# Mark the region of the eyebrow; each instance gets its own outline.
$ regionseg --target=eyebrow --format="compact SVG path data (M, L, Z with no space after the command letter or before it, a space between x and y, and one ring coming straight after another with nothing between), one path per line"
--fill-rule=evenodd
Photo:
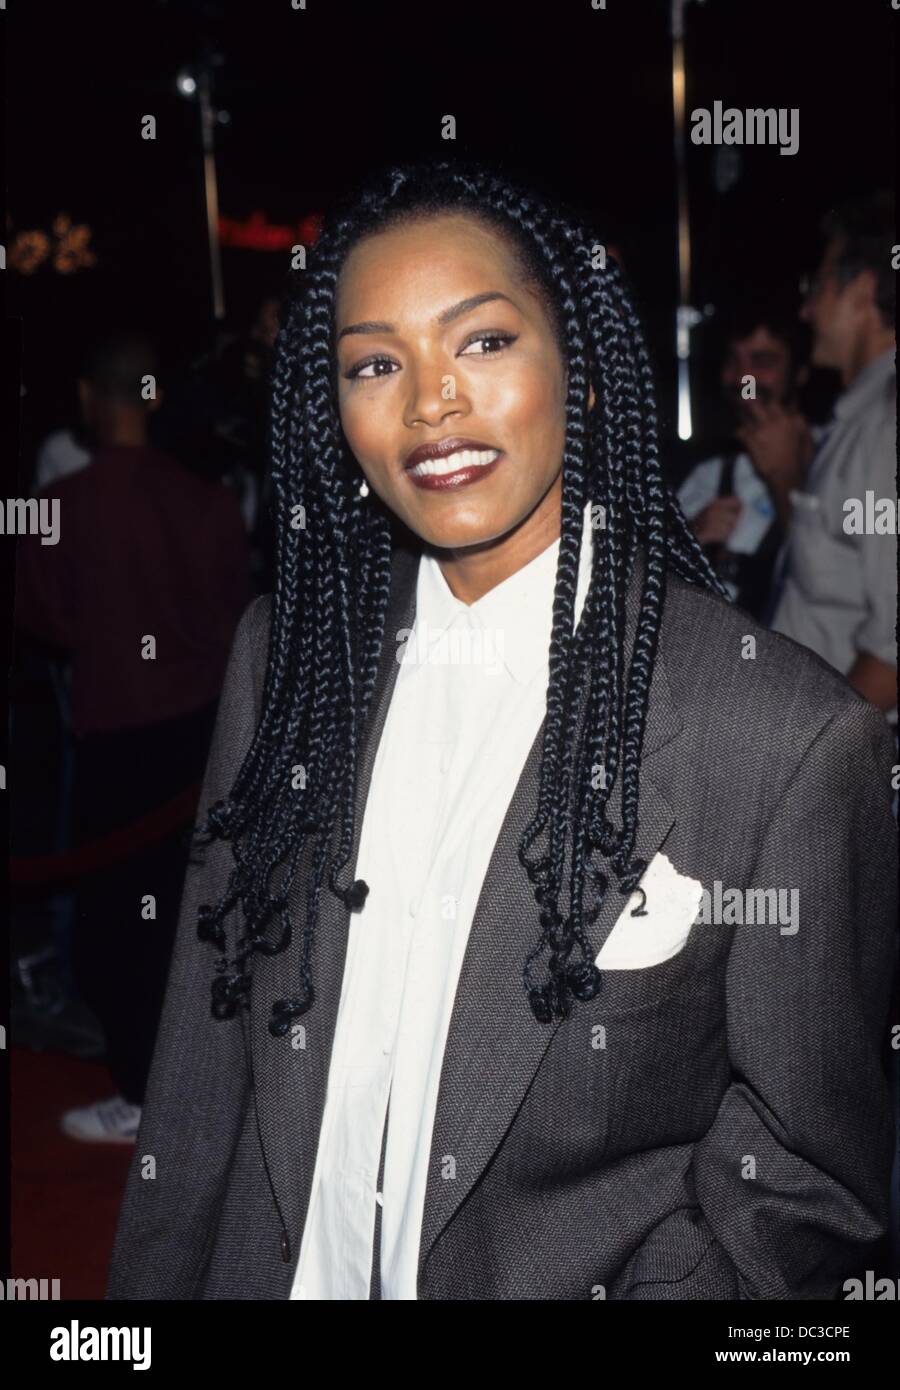
M438 314L433 321L439 326L444 326L484 303L499 300L503 300L517 307L512 299L500 292L485 292L462 300ZM396 333L395 325L382 321L365 321L344 327L338 335L337 341L350 334L385 333Z

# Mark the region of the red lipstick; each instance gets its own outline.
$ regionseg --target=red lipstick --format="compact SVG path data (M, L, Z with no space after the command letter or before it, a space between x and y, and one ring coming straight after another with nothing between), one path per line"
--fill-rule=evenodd
M504 455L502 450L484 442L463 437L454 436L434 443L417 446L407 457L403 471L415 486L431 490L446 490L466 486L493 472Z

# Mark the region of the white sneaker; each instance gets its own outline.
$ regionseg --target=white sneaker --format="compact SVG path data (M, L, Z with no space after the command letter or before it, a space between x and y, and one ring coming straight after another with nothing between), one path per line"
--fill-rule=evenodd
M61 1131L75 1139L87 1142L134 1145L142 1111L141 1107L127 1102L120 1094L88 1106L70 1110L64 1113L60 1122Z

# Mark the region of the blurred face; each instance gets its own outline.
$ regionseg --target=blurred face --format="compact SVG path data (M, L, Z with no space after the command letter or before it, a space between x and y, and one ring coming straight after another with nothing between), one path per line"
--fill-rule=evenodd
M270 348L274 347L279 329L280 301L274 297L263 300L259 308L251 336L260 341Z
M742 393L746 376L752 376L756 383L756 400L784 405L793 394L793 387L790 352L786 344L776 337L765 326L760 326L745 338L733 340L728 346L720 377L723 392L731 404L739 410L753 403L743 400Z
M827 247L800 312L800 317L811 325L813 337L811 359L813 365L841 369L853 352L860 327L861 317L866 308L864 286L856 279L841 287L836 275L840 246L838 239L833 239Z
M343 432L371 490L425 543L454 550L494 542L520 526L552 539L558 536L565 425L566 371L547 312L535 291L522 283L506 240L471 216L447 213L415 225L374 234L356 245L343 264L337 287L336 312L338 398Z

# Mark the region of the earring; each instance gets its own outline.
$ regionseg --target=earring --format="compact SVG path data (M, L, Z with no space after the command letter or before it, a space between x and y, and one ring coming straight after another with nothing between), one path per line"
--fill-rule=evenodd
M369 494L369 490L367 482L363 480L360 485L359 490L359 494L360 498L366 498Z

